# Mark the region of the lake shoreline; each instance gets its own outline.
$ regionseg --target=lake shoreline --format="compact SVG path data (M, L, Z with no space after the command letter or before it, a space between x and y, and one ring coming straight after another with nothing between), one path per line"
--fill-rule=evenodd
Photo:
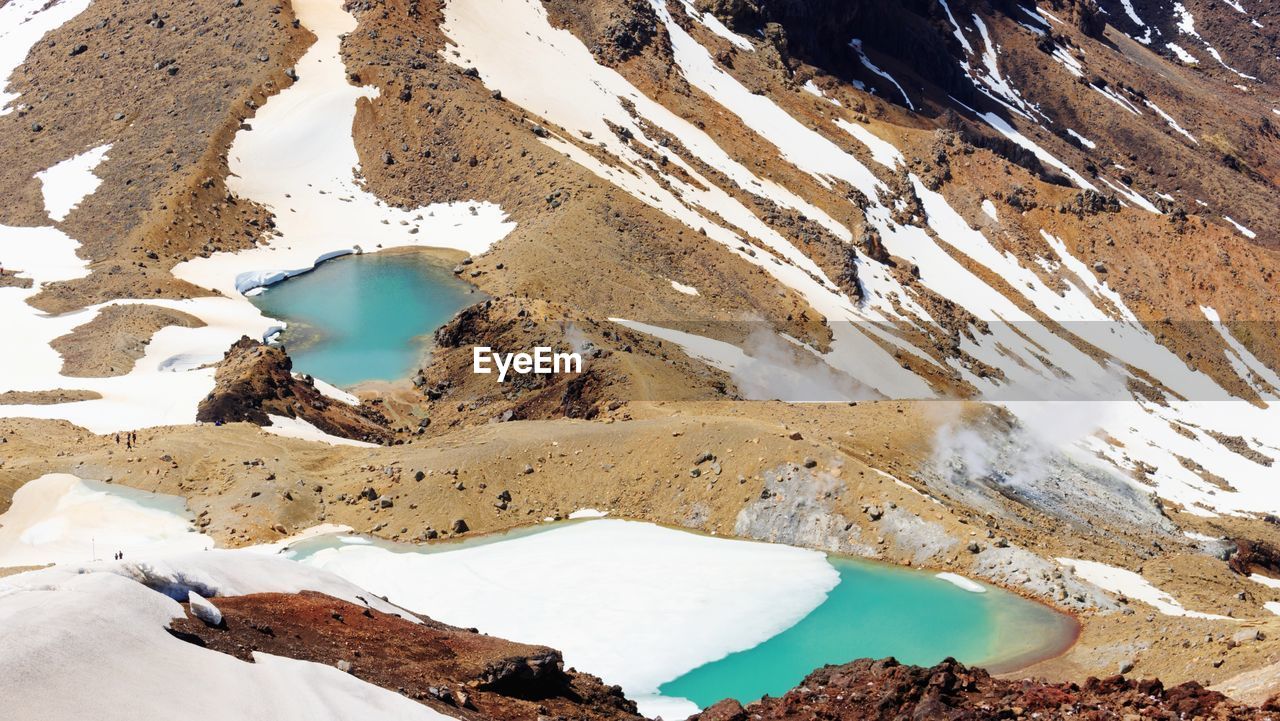
M287 348L296 370L345 389L369 393L398 392L430 356L434 332L463 309L486 297L473 285L458 277L451 261L467 257L465 253L436 248L401 248L336 256L306 272L290 276L270 286L270 290L251 294L248 299L265 315L284 321L279 333L271 336L271 340Z
M1080 634L1080 624L1075 617L1043 603L1024 604L1031 599L990 584L983 594L959 588L926 570L792 546L784 546L822 555L829 567L839 575L839 579L824 595L823 600L789 624L754 644L707 661L662 682L660 689L628 689L633 698L645 698L650 703L664 703L683 696L672 690L669 696L667 686L703 669L740 654L751 654L766 644L775 643L801 624L820 625L831 621L816 620L818 613L827 603L847 604L848 600L832 599L842 585L851 581L845 577L851 566L859 577L896 579L927 590L924 599L916 598L915 603L950 603L941 597L953 592L959 601L972 600L970 612L990 628L993 654L972 650L966 654L966 663L990 669L993 674L1009 673L1061 655L1075 644ZM373 574L389 573L403 563L416 564L415 554L426 557L457 552L469 553L483 548L599 521L593 519L556 519L489 533L414 543L388 541L352 531L313 538L287 546L282 552L305 562L319 553L325 558L334 559L346 549L365 546L364 566L380 569ZM660 530L683 534L681 538L725 541L763 549L776 548L780 545L752 539L741 539L661 524L610 517L612 521L643 524ZM905 643L902 651L877 654L855 654L856 658L906 657L905 663L929 664L942 660L942 655L930 661L907 649L918 648L922 638L931 639L933 634L912 624L902 629L916 628L915 641L894 641L886 634L887 643ZM1018 639L1049 639L1034 649L1017 650L1008 655L1000 653L1001 633L1012 633ZM858 592L872 595L891 606L897 606L895 599L885 597L881 586L861 584ZM845 663L856 659L843 658L836 660L824 659L804 667L796 682L806 674L827 663ZM843 628L844 633L861 635L864 631L855 624ZM794 663L793 668L784 677L788 689L792 686ZM935 614L923 613L912 617L923 621L933 618ZM951 630L959 638L965 636L967 627ZM720 700L704 697L697 700L700 705ZM935 610L943 616L954 612L945 607ZM371 546L394 555L382 556ZM418 609L431 616L433 609ZM973 636L968 643L982 643ZM485 575L481 566L473 571ZM502 554L490 548L488 554ZM1051 619L1049 626L1043 626L1045 619ZM477 621L473 624L485 627L485 623ZM833 610L823 612L829 617ZM774 687L765 692L774 693Z

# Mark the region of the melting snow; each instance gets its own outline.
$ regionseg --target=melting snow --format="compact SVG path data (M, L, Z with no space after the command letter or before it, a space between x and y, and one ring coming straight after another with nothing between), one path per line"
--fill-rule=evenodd
M383 248L413 245L443 246L481 253L513 228L498 207L483 203L438 204L408 212L386 206L360 187L352 171L359 164L350 132L357 99L373 92L349 85L338 54L339 34L355 28L355 20L334 0L300 0L294 4L299 20L319 38L297 64L300 79L260 108L252 132L238 132L231 149L229 187L274 209L282 238L241 253L220 253L179 264L173 271L176 277L219 292L220 296L181 300L121 300L58 316L41 314L26 303L46 283L85 277L88 265L76 256L77 242L57 229L0 227L0 263L35 280L32 289L0 288L0 315L21 341L0 357L0 391L45 391L62 388L95 391L103 398L62 404L0 406L0 417L63 418L100 433L159 425L194 423L197 406L213 386L213 369L200 366L220 359L228 346L245 334L265 339L281 325L263 315L240 293L262 283L278 280L336 254L347 253L352 239ZM48 343L91 320L106 305L139 303L168 308L196 316L207 324L201 328L166 327L155 334L142 357L127 375L107 378L66 378L59 373L63 361ZM51 217L67 210L93 190L91 163L107 150L103 146L46 171L44 184ZM25 7L25 2L9 2L0 12Z
M111 148L111 144L104 144L61 162L43 171L37 173L35 177L41 182L44 203L48 216L55 221L61 221L86 197L90 195L103 183L92 171L106 159L106 154Z
M984 199L981 206L984 213L990 217L994 221L999 221L997 210L993 202L989 199Z
M1149 99L1145 99L1145 104L1153 110L1174 130L1185 137L1189 140L1198 145L1199 141L1175 121L1174 118L1164 111Z
M671 279L670 283L672 288L678 292L691 296L699 296L700 294L697 288L693 286L683 284Z
M142 550L152 557L207 549L213 546L212 538L194 532L184 499L174 496L164 496L79 478L65 473L44 475L25 484L14 493L9 511L0 516L0 566L25 566L59 563L89 562L123 550L129 559Z
M377 444L354 440L336 436L326 433L304 419L268 414L271 425L263 427L264 431L279 436L326 443L332 445L345 445L368 448L377 447Z
M1199 65L1199 60L1178 44L1170 42L1166 45L1182 63L1189 65Z
M1160 613L1171 616L1179 616L1218 620L1231 620L1225 616L1191 611L1186 609L1172 597L1151 584L1139 574L1102 563L1068 558L1057 558L1058 562L1072 567L1076 575L1084 580L1108 591L1141 601L1157 609Z
M372 545L351 545L321 550L300 560L334 573L406 607L446 623L478 627L486 633L523 642L551 645L563 651L566 665L592 670L608 683L617 683L648 713L665 700L657 695L659 685L729 653L750 648L793 625L822 603L839 578L822 553L785 546L714 538L621 520L594 520L557 527L540 533L453 549L443 547L422 553L403 553ZM506 591L512 588L526 589L516 595Z
M949 572L936 573L937 578L948 582L966 591L974 593L985 593L986 589L980 584L960 575Z
M1244 226L1228 216L1223 216L1225 220L1226 220L1238 230L1241 234L1250 239L1256 239L1257 233Z
M1089 149L1096 149L1096 143L1090 140L1072 129L1068 128L1067 127L1066 132L1078 141L1084 146Z
M836 119L835 124L849 133L870 150L874 161L892 170L904 162L904 156L895 146L876 135L860 124L842 119Z

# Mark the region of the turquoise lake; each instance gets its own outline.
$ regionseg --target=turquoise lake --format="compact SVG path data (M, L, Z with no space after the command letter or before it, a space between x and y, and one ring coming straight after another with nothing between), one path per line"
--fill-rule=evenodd
M807 674L826 664L839 664L860 658L894 657L903 663L931 665L949 656L996 672L1013 670L1061 653L1075 641L1078 626L1074 619L999 588L983 585L984 593L970 591L937 577L934 573L862 560L828 555L827 560L839 574L839 582L820 605L793 626L755 646L704 665L658 686L661 696L688 699L702 708L729 697L748 704L766 694L779 696L798 684ZM397 554L435 554L493 544L517 543L523 538L588 520L546 524L462 540L419 544L397 543L363 536L325 535L294 543L285 554L304 563L320 552L352 545L373 545ZM489 573L482 567L475 570L481 577ZM382 572L403 573L386 566ZM554 639L539 640L554 646Z
M265 292L249 298L265 315L289 322L280 339L293 359L294 371L311 375L343 388L368 381L389 381L409 377L418 366L428 346L431 334L459 310L484 298L451 272L452 266L423 253L397 252L346 256L322 263L310 272L268 287Z
M766 695L780 696L798 684L809 673L825 664L841 664L855 659L892 657L907 664L932 665L947 657L993 670L1011 670L1064 650L1075 640L1075 620L1001 589L985 586L985 593L970 592L928 573L852 559L827 557L840 574L840 582L823 604L789 629L752 648L707 664L659 687L664 696L688 698L702 708L728 697L747 703Z

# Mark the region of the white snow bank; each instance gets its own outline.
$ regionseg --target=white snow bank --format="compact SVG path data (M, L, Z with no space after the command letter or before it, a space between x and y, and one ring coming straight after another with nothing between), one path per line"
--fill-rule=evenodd
M1065 131L1084 146L1090 149L1096 149L1096 143L1072 129L1068 128Z
M749 40L735 33L726 26L714 15L710 12L700 12L690 0L681 0L682 5L689 16L700 22L715 34L729 42L740 50L753 51L753 46Z
M420 553L395 552L375 545L350 545L317 551L302 561L329 570L408 608L447 623L478 627L484 632L519 641L549 645L562 650L567 664L599 674L607 683L617 683L648 712L659 685L701 665L755 645L790 627L822 603L840 577L821 553L791 547L713 538L647 524L613 520L597 520L561 526L536 534L457 548L439 547Z
M683 284L671 279L670 283L673 289L680 293L692 296L699 296L700 294L697 288L693 286Z
M117 574L91 571L52 578L44 571L0 580L0 677L6 678L5 713L14 718L48 721L135 721L139 719L181 719L191 717L195 708L202 717L243 721L343 721L347 719L394 719L406 721L437 721L448 718L397 693L366 683L333 667L256 653L253 664L179 640L164 630L171 620L185 615L178 602Z
M895 146L875 135L859 123L847 121L843 119L836 119L835 124L852 135L871 151L873 159L878 163L892 170L904 161L904 156Z
M1250 579L1260 584L1273 588L1280 589L1280 579L1275 579L1255 573L1249 576Z
M173 270L177 277L237 299L244 292L307 271L317 263L353 251L352 242L358 242L365 251L410 246L454 248L474 254L483 252L515 228L499 207L490 203L458 202L405 210L389 206L364 189L354 174L360 163L351 134L357 100L376 96L376 89L349 85L339 51L340 37L356 27L356 21L337 0L300 0L294 4L299 21L318 37L295 66L299 80L267 101L254 118L253 129L238 132L229 151L229 187L235 194L264 204L273 211L280 236L267 245L236 253L220 253L182 263Z
M336 436L326 433L304 419L268 414L271 424L262 428L263 431L280 436L312 441L327 443L331 445L344 445L368 448L378 447L377 444Z
M606 517L609 513L592 508L581 508L567 515L569 519L583 519L602 518Z
M102 184L102 179L95 175L92 171L107 158L106 154L111 148L111 144L104 144L84 152L37 173L35 177L40 180L46 213L54 221L61 221L86 197L94 192Z
M1076 575L1084 580L1108 591L1120 594L1152 606L1165 615L1218 620L1232 620L1225 616L1204 613L1187 610L1171 596L1157 588L1137 573L1098 562L1067 558L1058 558L1057 562L1071 567Z
M89 6L90 0L11 0L0 7L0 116L14 111L9 104L19 96L8 91L9 81L16 68L24 62L31 49L48 33L56 29L82 12Z
M1249 239L1256 239L1257 233L1246 227L1228 216L1223 216L1228 222L1236 228L1236 230Z
M849 42L849 46L854 49L864 67L872 73L885 79L897 88L901 94L906 105L911 110L916 110L908 94L902 86L891 74L875 65L866 54L863 47L863 43L861 39L855 38Z
M937 578L948 582L966 591L974 593L985 593L986 589L980 584L960 575L949 572L943 572L936 574Z
M213 546L212 539L195 531L182 498L157 494L80 478L63 472L42 476L26 483L15 492L9 510L0 517L0 566L24 566L86 562L107 558L122 550L128 559L141 552L153 557L207 549Z
M993 220L998 222L999 220L997 209L993 202L989 199L984 199L981 205L983 212Z
M1181 62L1187 65L1198 65L1199 61L1185 49L1178 44L1170 42L1166 44L1167 48L1172 51Z
M313 378L313 382L316 389L325 396L343 403L350 405L358 405L360 401L358 397L350 393L340 389L318 378Z
M313 591L404 618L412 622L419 622L412 614L325 570L306 565L266 552L266 547L230 550L216 549L160 556L161 549L139 551L136 557L126 553L126 560L76 564L64 564L21 574L0 580L0 596L7 585L26 588L56 585L74 576L90 574L108 574L123 577L172 598L185 601L191 591L210 599L259 593L295 593Z

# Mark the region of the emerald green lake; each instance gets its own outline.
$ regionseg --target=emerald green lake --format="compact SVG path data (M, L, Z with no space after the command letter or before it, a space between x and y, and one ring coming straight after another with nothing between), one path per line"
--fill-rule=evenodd
M471 286L455 277L449 265L421 253L374 253L337 258L318 265L314 270L268 287L265 291L249 299L266 315L289 322L280 339L292 357L295 371L309 374L342 388L368 381L401 379L410 375L422 359L432 332L451 318L458 310L481 299Z
M1001 589L986 586L983 593L970 592L930 574L852 559L827 558L840 574L840 582L823 603L793 627L754 647L704 665L659 687L664 696L686 698L703 708L725 698L734 698L745 704L768 694L778 697L798 684L806 675L825 664L843 664L854 659L893 657L907 664L932 665L949 656L960 661L996 670L1010 670L1064 650L1076 637L1075 620Z
M830 555L823 560L834 572L834 588L795 623L761 640L745 627L740 650L696 666L684 665L668 675L644 673L628 686L633 672L669 655L670 644L695 643L689 636L661 637L694 617L717 617L708 604L735 603L734 595L769 586L787 587L786 570L771 566L772 580L762 580L725 556L724 566L745 573L738 586L719 577L717 559L689 551L712 539L684 531L622 521L601 519L541 524L508 532L426 544L397 543L358 535L326 534L292 544L285 555L333 572L407 607L448 623L477 626L499 636L561 648L568 663L606 677L655 712L706 706L729 697L747 703L766 695L782 695L818 667L864 658L894 657L905 663L930 665L949 656L996 671L1013 670L1064 651L1076 639L1075 619L998 588L960 580L970 591L931 572ZM699 598L699 580L717 576L706 585L722 595ZM802 577L813 574L813 565L799 561L795 571ZM651 603L633 601L637 594L655 593ZM766 545L735 541L739 548ZM629 532L650 529L637 537Z

